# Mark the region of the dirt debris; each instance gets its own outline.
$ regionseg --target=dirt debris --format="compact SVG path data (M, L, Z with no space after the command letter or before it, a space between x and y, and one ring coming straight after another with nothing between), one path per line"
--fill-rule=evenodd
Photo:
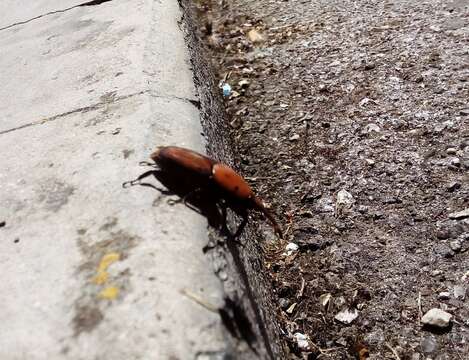
M390 1L366 0L216 1L200 0L195 2L200 18L200 35L205 38L214 71L231 88L225 99L227 121L231 127L243 173L283 219L286 235L285 241L266 240L262 257L264 270L270 274L273 298L282 334L286 358L331 359L461 359L469 357L469 307L467 296L469 261L469 220L465 215L469 206L469 9L467 1L412 0ZM452 327L435 334L421 326L421 316L435 307L452 315ZM297 250L285 252L288 243L297 244Z

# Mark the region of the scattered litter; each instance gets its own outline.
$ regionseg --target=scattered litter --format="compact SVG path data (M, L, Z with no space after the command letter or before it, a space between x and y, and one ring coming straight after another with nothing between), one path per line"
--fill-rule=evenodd
M222 87L223 95L224 97L228 97L230 96L232 92L232 88L231 87L228 83L224 83Z
M5 221L1 221L0 224L0 228L5 226L6 224L6 222Z
M283 254L289 256L293 253L297 251L298 251L299 247L296 243L293 243L291 242L287 244L285 248L286 252Z
M300 333L296 333L295 332L294 337L297 343L298 348L302 351L310 351L311 349L309 342L309 338L307 335Z
M293 303L286 311L288 314L292 314L297 305L297 303Z
M247 34L248 39L253 43L260 43L265 41L265 39L263 35L255 29L251 29Z
M329 293L324 293L326 294L322 294L319 298L319 301L322 307L326 308L329 302L332 297L333 296Z
M340 322L344 324L349 324L353 322L358 316L358 310L356 309L351 309L347 308L340 311L340 312L336 314L335 319Z

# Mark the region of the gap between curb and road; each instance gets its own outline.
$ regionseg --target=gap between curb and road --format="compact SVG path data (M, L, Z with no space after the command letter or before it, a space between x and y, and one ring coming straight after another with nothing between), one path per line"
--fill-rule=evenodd
M176 359L273 358L276 351L272 316L267 310L266 282L259 273L255 252L259 245L248 239L256 236L254 227L249 228L241 249L234 244L214 245L204 254L202 250L209 242L218 243L217 233L207 237L206 220L183 205L170 206L157 191L141 187L123 189L121 184L145 172L138 165L157 145L176 144L202 151L206 145L210 154L229 162L233 159L220 105L215 96L215 84L197 42L186 2L142 0L66 1L40 0L34 6L11 0L3 2L0 8L4 18L0 26L1 69L0 87L0 144L3 156L0 162L0 268L4 276L0 288L1 313L0 359ZM188 50L181 27L185 29ZM202 130L208 140L204 145Z

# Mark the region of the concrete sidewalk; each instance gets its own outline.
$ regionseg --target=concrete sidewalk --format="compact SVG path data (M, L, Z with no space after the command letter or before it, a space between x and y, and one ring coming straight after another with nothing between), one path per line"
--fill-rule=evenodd
M0 44L0 150L0 222L6 222L0 229L0 305L0 359L197 359L222 357L228 345L219 316L180 293L185 289L217 307L223 302L221 287L201 249L207 242L205 219L182 205L171 206L152 189L137 187L123 189L121 184L145 171L137 165L158 145L175 144L203 150L198 109L190 102L196 99L185 42L177 23L181 16L177 1L126 0L96 1L81 7L79 1L35 1L33 7L27 1L7 0L1 3Z

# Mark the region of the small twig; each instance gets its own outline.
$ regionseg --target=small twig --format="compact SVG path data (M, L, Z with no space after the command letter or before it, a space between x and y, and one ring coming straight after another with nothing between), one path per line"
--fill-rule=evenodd
M300 299L303 295L305 287L305 280L306 279L302 278L302 282L300 290L297 296L298 299Z
M419 292L418 295L417 303L418 307L419 315L418 320L419 325L422 317L421 298L421 292Z
M183 289L179 291L187 297L208 310L215 313L218 313L218 308L214 305L206 301L191 291L187 289Z
M396 360L400 360L400 358L397 352L390 344L386 342L385 344L388 348L393 354Z

